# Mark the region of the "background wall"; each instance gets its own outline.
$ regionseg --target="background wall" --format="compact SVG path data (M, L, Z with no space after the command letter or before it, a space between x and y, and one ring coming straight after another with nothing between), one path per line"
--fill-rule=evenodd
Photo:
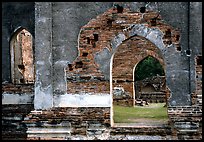
M35 25L34 6L34 2L26 2L28 3L22 2L3 2L2 5L2 82L11 82L11 72L10 61L11 63L10 55L10 51L9 42L15 30L16 30L20 27L26 28L32 35L34 41L35 36L34 29Z

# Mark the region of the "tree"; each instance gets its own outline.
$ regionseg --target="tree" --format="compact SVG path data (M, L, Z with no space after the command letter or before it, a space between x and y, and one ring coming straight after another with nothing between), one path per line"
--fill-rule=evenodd
M151 56L149 56L143 60L139 63L138 64L135 71L135 79L136 81L143 80L143 79L159 75L162 76L164 76L164 71L162 67L162 66L158 60Z

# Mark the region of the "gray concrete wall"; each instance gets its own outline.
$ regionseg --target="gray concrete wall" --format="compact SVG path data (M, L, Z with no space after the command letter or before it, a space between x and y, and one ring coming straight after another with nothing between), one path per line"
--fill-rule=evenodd
M36 11L35 16L35 27L36 25L35 32L35 42L36 46L35 50L36 68L35 92L34 103L35 110L36 109L48 109L52 107L53 105L53 101L52 72L52 65L53 67L52 61L53 57L52 56L52 4L49 2L45 2L43 3L36 3L35 6Z
M190 61L190 65L191 77L190 75L191 81L190 80L191 85L191 92L194 92L195 90L195 57L198 55L202 55L202 3L200 2L190 2L189 8L189 47L191 51Z
M107 3L95 2L97 3L89 2L54 2L52 6L53 12L53 67L53 88L54 94L58 95L60 94L64 94L67 92L66 77L65 68L67 67L68 63L72 63L76 58L78 55L78 37L80 30L81 27L88 23L90 19L96 18L96 16L102 13L112 6L112 3Z
M185 52L188 48L188 3L186 2L160 2L162 3L158 3L160 12L161 10L161 15L164 21L176 29L180 30L180 43L181 51L182 52L178 53L173 52L173 50L168 52L168 57L166 62L169 64L167 69L169 73L166 77L167 83L169 87L170 85L171 93L173 94L170 100L169 100L171 105L190 105L190 101L191 101L190 97L189 88L189 57L187 57Z
M10 61L11 63L10 56L10 50L9 43L15 30L19 28L20 27L26 28L32 35L33 37L35 36L34 27L34 22L35 18L34 13L35 9L34 8L34 2L26 2L28 3L22 2L3 2L2 5L2 82L11 82L11 70Z

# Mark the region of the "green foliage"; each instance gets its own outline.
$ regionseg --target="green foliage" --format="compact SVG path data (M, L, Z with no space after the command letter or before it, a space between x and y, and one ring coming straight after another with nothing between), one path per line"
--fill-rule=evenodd
M146 78L158 75L163 76L164 76L164 71L161 65L158 60L153 57L149 56L148 57L144 59L144 60L139 63L138 64L135 71L135 79L136 81L145 79Z
M157 121L166 122L168 121L167 108L165 107L163 107L165 103L152 103L148 106L139 106L131 107L119 106L115 105L113 106L114 114L114 122L117 123L126 123L137 122L137 119L148 119L150 121Z

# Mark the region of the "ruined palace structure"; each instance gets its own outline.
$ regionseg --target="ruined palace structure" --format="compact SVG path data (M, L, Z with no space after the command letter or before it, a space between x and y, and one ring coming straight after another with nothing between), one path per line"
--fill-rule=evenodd
M37 140L50 139L55 140L98 139L109 140L150 139L175 140L202 139L202 15L202 2L196 2L82 2L30 2L26 3L2 2L2 139ZM144 99L150 95L164 96L156 101L167 102L168 124L160 126L130 126L126 125L122 126L115 125L113 109L113 104L120 104L125 106L134 107L138 98ZM165 75L151 79L153 92L144 92L148 85L145 80L136 82L134 77L137 65L148 57L152 57L161 63ZM146 100L153 102L153 96ZM122 97L116 90L122 91Z

